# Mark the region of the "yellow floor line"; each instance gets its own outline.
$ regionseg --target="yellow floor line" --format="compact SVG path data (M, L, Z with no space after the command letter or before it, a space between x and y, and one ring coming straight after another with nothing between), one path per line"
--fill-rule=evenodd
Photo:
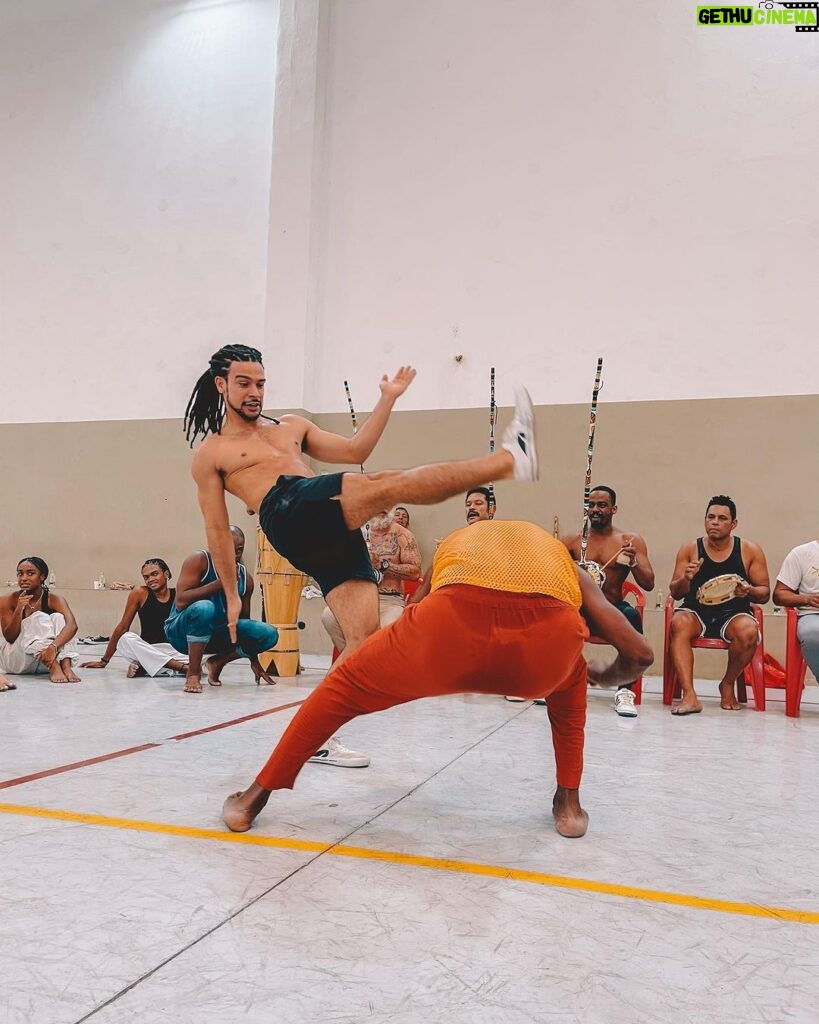
M330 855L487 877L493 877L557 888L596 893L623 898L711 911L806 924L819 924L819 913L782 907L760 905L626 886L610 883L457 860L428 857L382 850L273 837L250 833L237 834L221 829L207 829L0 803L0 813L77 823L110 828L306 852L325 852Z

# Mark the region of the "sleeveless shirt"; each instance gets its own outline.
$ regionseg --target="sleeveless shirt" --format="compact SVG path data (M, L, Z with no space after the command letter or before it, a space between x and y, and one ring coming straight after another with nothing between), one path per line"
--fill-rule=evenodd
M734 537L731 553L725 561L716 561L710 558L705 549L703 538L699 537L697 541L698 558L703 559L703 564L692 580L688 594L684 596L682 607L691 609L700 614L704 611L712 614L716 613L725 618L742 612L751 613L751 603L749 597L738 597L717 606L702 606L696 596L699 589L705 582L717 576L732 573L738 575L747 580L748 574L742 558L741 549L741 538Z
M176 593L175 588L169 588L169 600L163 603L158 599L153 591L149 591L145 602L138 609L141 636L147 643L154 644L166 642L164 626L170 612L173 607Z

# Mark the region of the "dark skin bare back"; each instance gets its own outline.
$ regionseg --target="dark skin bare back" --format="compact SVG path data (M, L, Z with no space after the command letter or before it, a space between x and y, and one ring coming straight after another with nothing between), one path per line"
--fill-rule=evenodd
M621 530L613 525L612 520L618 506L612 504L611 497L606 491L592 490L589 499L589 526L586 559L605 567L605 581L602 592L613 605L623 602L623 587L630 574L643 591L651 592L655 584L654 572L649 560L646 543L642 537L632 531ZM581 561L581 533L562 538L574 561Z

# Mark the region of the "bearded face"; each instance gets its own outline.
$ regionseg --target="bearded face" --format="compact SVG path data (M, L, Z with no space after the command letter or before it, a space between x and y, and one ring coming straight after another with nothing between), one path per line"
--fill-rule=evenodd
M369 523L370 528L379 531L387 530L392 525L393 519L392 511L384 511L372 517Z

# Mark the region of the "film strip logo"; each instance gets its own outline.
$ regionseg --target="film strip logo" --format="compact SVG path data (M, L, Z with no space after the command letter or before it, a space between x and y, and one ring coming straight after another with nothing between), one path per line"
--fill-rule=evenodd
M779 6L792 10L807 10L809 9L813 11L816 24L795 24L795 32L817 32L819 29L819 2L783 2ZM758 6L767 9L773 9L773 4L768 0L764 0Z

